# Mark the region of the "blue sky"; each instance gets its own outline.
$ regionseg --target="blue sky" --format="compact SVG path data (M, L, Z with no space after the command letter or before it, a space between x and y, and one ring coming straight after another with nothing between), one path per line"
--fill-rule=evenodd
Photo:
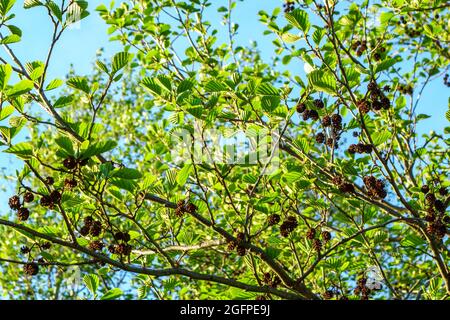
M95 11L95 6L108 1L96 0L89 0L89 6L91 15L81 22L80 28L71 29L65 33L55 49L52 62L49 68L49 77L55 77L64 78L72 63L78 74L88 74L92 72L92 64L99 48L105 48L104 56L109 57L121 50L121 46L117 43L108 42L107 26ZM45 59L50 42L52 27L47 15L42 8L36 8L29 10L24 10L18 0L14 10L16 17L13 23L22 29L23 33L22 42L11 46L19 57L28 61ZM281 5L282 1L275 0L265 1L247 0L242 3L238 2L232 18L240 24L237 40L239 44L248 44L250 40L258 40L260 50L263 52L263 58L268 59L273 55L273 48L270 38L261 34L266 29L258 20L258 10L265 10L270 13L275 6ZM440 131L448 124L444 114L447 109L448 89L444 87L441 79L431 84L425 91L423 95L423 100L419 108L419 113L427 113L433 117L423 121L419 127L420 132L424 133L434 129ZM12 171L22 164L12 156L0 154L0 170ZM6 210L5 202L12 192L11 187L15 185L8 181L0 181L0 210ZM10 187L8 191L2 192L1 187L6 185ZM303 66L299 65L298 71L303 73ZM222 5L227 5L228 1L220 0ZM214 15L214 20L220 20L219 15ZM5 57L4 52L0 52L1 57Z

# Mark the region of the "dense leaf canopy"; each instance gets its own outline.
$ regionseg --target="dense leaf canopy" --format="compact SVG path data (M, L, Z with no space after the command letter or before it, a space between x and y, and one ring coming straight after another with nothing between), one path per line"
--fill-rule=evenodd
M450 113L436 115L434 107L423 103L424 88L437 81L440 95L449 88L449 3L442 0L408 1L404 0L358 1L331 0L279 1L273 12L248 13L247 23L266 26L260 42L269 40L270 46L238 41L240 21L233 19L243 1L180 0L130 0L88 9L88 1L24 0L24 7L47 15L53 26L49 54L40 61L20 60L15 53L15 43L22 40L20 25L15 26L15 0L1 0L0 109L0 154L13 154L22 165L12 181L3 178L1 184L14 183L16 192L1 200L12 209L0 213L0 290L2 298L27 299L446 299L450 298L449 243L449 177ZM48 76L54 49L72 23L81 23L90 14L99 14L108 26L110 38L124 48L108 60L100 51L91 74L78 74L77 70L67 70L67 79L53 79ZM242 161L231 161L228 146L213 139L216 133L229 137L242 132L256 148L243 155ZM444 119L430 134L420 130L420 123L432 115ZM226 153L225 159L215 159L212 148ZM180 155L183 140L188 142Z

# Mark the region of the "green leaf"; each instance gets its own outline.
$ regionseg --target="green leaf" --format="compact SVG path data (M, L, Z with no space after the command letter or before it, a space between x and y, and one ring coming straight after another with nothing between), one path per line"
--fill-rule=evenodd
M37 0L25 0L23 5L25 9L27 9L38 6L43 6L43 3L41 1Z
M305 11L298 9L296 9L291 12L285 15L290 24L306 33L308 32L310 25L308 17L308 15Z
M15 110L13 106L10 105L5 107L0 110L0 121L4 120L5 119L11 115L14 111Z
M106 73L109 73L108 67L102 62L100 61L96 61L96 64L99 68L100 69Z
M152 93L156 95L156 96L160 96L161 94L161 88L155 81L155 80L149 77L145 77L141 82L142 85Z
M280 98L277 96L263 96L261 99L261 104L263 109L267 112L271 112L275 110L280 104Z
M22 159L29 159L33 154L33 147L31 143L27 142L22 142L10 147L6 150L3 152L15 154L17 156Z
M447 120L450 122L450 110L448 110L445 115Z
M176 179L177 183L181 186L184 186L193 168L194 167L190 164L185 164L181 170L177 173Z
M101 300L112 300L116 299L121 296L123 295L123 291L121 289L117 288L113 288L104 294L101 298Z
M0 89L5 89L6 87L12 72L12 67L8 64L2 64L4 65L0 65Z
M12 97L16 97L26 93L33 89L34 85L33 81L29 80L22 80L19 82L6 92L6 93L10 98Z
M172 88L171 81L167 76L163 75L159 75L156 79L156 80L162 88L167 90L167 91L171 92Z
M56 138L55 141L62 149L66 151L68 155L74 155L74 151L73 144L70 138L63 136L62 137Z
M388 141L391 136L391 132L387 130L382 130L384 131L381 131L373 133L372 138L374 145L377 146Z
M336 81L334 77L330 74L320 70L314 70L308 74L308 78L310 83L316 90L328 93L334 95L337 89L336 86Z
M14 4L15 4L16 0L1 0L0 3L0 11L2 15L2 16L6 16L9 11L10 11Z
M146 286L142 286L137 289L138 293L138 299L142 300L143 299L147 296L147 288Z
M312 37L313 40L316 45L319 45L326 32L324 29L320 28L321 29L316 29L313 34Z
M107 140L109 141L95 143L91 145L83 152L82 153L83 158L88 158L99 155L105 152L107 152L113 149L117 146L117 142L112 140Z
M123 68L130 62L132 58L132 54L131 54L127 52L121 52L114 55L112 63L112 74L114 74L121 70Z
M279 97L280 94L278 89L273 86L269 83L262 83L257 87L256 92L258 94L266 96L274 96Z
M205 91L208 92L215 92L228 91L229 89L223 84L217 81L213 80L211 81L209 81L205 86Z
M289 172L285 174L284 173L283 178L290 184L291 184L295 182L300 180L304 175L302 173L296 172Z
M3 38L0 43L3 44L9 44L16 43L21 41L21 37L19 35L15 34L11 34Z
M59 87L63 84L64 84L64 81L60 79L55 79L53 80L47 85L45 90L48 91L55 89Z
M59 5L52 1L48 1L46 5L57 19L61 22L62 22L62 13Z
M138 179L142 178L142 175L138 170L129 168L120 168L111 175L114 177L130 180Z
M97 275L93 274L88 274L83 277L83 280L85 284L89 290L92 294L92 295L96 296L96 292L98 288L99 284L99 278Z
M287 32L281 35L282 40L286 43L293 43L301 39L302 38L298 35L295 35L291 33Z
M73 88L84 92L87 94L91 93L90 92L90 88L87 79L84 77L74 77L67 80L67 85Z
M182 81L181 81L178 86L177 91L178 94L183 93L181 92L187 91L193 88L194 84L194 81L190 79L186 79Z
M61 108L71 104L73 100L73 96L69 95L71 96L63 96L58 98L53 105L55 109L56 108Z
M394 65L401 60L401 58L395 57L396 58L391 58L381 61L375 68L375 73L379 73L380 72L388 69Z

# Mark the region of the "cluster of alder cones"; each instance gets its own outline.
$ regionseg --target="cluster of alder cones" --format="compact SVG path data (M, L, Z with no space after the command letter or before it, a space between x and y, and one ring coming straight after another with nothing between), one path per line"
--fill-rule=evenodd
M339 141L341 137L342 129L342 116L337 113L330 115L325 115L321 119L317 110L325 109L325 102L321 99L316 99L312 101L314 108L308 108L307 103L303 102L299 102L296 107L297 112L302 115L302 119L306 121L310 119L314 121L321 120L321 125L324 129L324 130L316 134L315 139L317 143L321 144L325 143L329 147L337 147ZM327 133L327 128L329 129Z
M427 213L425 219L427 222L427 231L432 235L439 239L441 239L449 232L448 229L450 226L450 217L444 214L448 206L448 202L446 205L446 197L448 196L448 192L447 188L443 187L439 188L438 192L435 192L430 185L422 185L421 190L425 195L425 204Z

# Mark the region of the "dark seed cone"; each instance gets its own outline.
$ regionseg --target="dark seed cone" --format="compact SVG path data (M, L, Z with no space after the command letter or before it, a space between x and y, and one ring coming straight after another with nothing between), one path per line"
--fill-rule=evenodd
M339 186L339 190L344 193L350 193L355 191L355 188L353 184L351 183L344 182Z
M76 180L74 179L72 179L66 178L64 182L64 186L67 190L71 190L77 187L78 184Z
M312 245L313 249L317 252L320 252L322 248L322 244L321 240L317 239L314 239Z
M337 186L343 183L343 181L342 177L338 176L334 176L336 177L333 177L332 182L335 186Z
M104 244L100 241L98 240L96 240L89 243L89 249L93 250L94 251L100 251L104 248Z
M306 234L307 239L313 240L315 238L316 234L316 230L313 228L312 228L308 230Z
M236 251L239 256L245 256L246 252L246 248L242 246L237 245L239 246L236 247Z
M98 221L94 221L92 225L90 226L89 230L89 234L94 237L95 237L99 236L102 231L102 226L100 222Z
M320 144L324 143L326 138L324 133L323 132L319 132L316 136L315 138L316 142Z
M309 118L313 120L314 121L318 120L319 119L319 115L317 111L315 110L310 110L309 113Z
M437 212L444 213L446 209L446 206L443 201L439 200L437 200L434 202L434 206Z
M116 250L117 254L123 255L127 256L131 254L132 248L130 245L126 244L120 244L116 246Z
M302 119L305 121L306 121L310 118L310 114L311 110L305 109L302 115Z
M23 246L20 248L20 252L23 254L26 254L30 252L32 250L27 246Z
M45 178L44 182L45 182L46 185L53 185L54 183L54 178L49 176L50 177Z
M334 294L333 295L333 291L329 290L325 291L323 294L323 298L327 300L328 300L332 299Z
M283 237L287 237L298 225L297 219L293 216L288 216L285 221L281 224L280 228L280 232Z
M26 203L30 203L34 201L34 194L30 192L26 192L23 197L23 201Z
M129 242L131 240L131 236L130 235L128 232L124 232L123 235L123 239L121 239L125 242Z
M276 214L272 214L268 217L267 221L269 226L273 226L278 224L279 223L281 218L280 215Z
M41 197L40 202L41 206L50 208L51 210L54 206L53 201L49 195L45 195Z
M229 241L227 244L227 250L229 251L233 251L236 247L236 243L233 241Z
M322 109L324 108L324 104L323 100L319 99L315 99L317 100L314 100L314 106L318 109Z
M88 165L89 159L78 159L78 162L81 167L83 167L87 165Z
M445 196L449 193L448 192L447 188L443 187L439 189L439 193L441 196Z
M383 96L380 101L380 103L383 109L387 109L386 110L390 108L391 104L390 100L387 97Z
M428 193L425 198L425 201L427 205L433 205L436 199L435 195L431 193Z
M116 254L117 253L116 246L114 245L109 245L108 247L108 251L112 254Z
M371 83L370 81L367 87L367 90L371 92L377 92L379 90L377 85L375 81L371 81Z
M66 169L71 170L75 169L77 165L77 162L75 158L71 156L67 158L63 161L63 164Z
M35 263L28 263L24 265L23 268L24 273L30 276L34 276L38 274L39 272L39 266Z
M191 213L195 213L197 211L197 207L196 205L192 203L188 203L186 206L186 212Z
M8 203L10 208L14 210L17 210L22 207L21 206L20 197L16 195L10 198L9 199Z
M331 117L327 115L323 117L322 120L322 125L325 127L329 127L331 124L332 123L331 118Z
M303 103L299 103L298 105L297 103L296 109L298 113L303 113L306 109L306 105Z
M341 115L337 114L333 114L331 117L332 123L332 125L336 127L341 125L342 123L342 119Z
M18 217L19 222L20 221L24 221L28 220L30 212L29 211L27 208L20 208L17 213Z
M327 231L323 231L321 234L322 238L324 242L327 242L331 240L331 233Z
M427 194L430 190L429 186L427 185L423 185L421 188L421 192L425 194Z
M87 236L89 233L90 228L89 227L85 225L86 226L83 226L80 230L80 234L83 236Z
M61 201L62 196L60 192L57 190L53 190L55 191L52 191L50 195L51 201L55 204L59 204Z
M358 102L357 106L360 113L364 115L370 111L370 105L366 100L362 100Z
M93 224L94 220L92 217L93 216L89 216L85 217L83 221L84 221L85 226L89 227Z
M41 247L42 249L47 250L51 248L52 244L50 242L46 242L42 244Z

